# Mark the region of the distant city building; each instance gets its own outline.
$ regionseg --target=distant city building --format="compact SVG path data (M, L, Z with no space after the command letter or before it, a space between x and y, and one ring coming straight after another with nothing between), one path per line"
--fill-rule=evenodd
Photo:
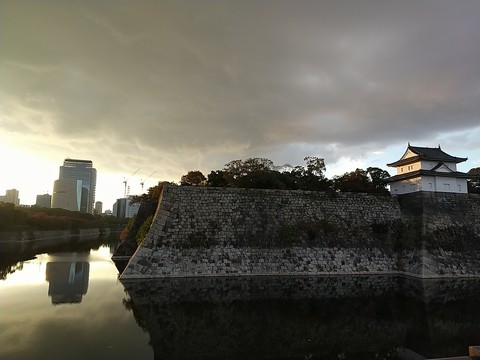
M6 194L4 196L0 196L0 202L11 203L12 203L17 206L19 206L20 202L19 195L19 191L15 189L9 189L11 190L6 190Z
M440 145L438 148L418 147L409 144L403 156L399 160L386 165L397 168L397 174L387 179L392 194L402 194L420 191L436 192L467 193L467 179L471 177L465 173L457 171L457 164L468 159L452 156L441 150Z
M36 201L35 205L41 207L47 208L51 208L52 196L49 194L45 194L41 195L37 195L36 197Z
M118 208L120 203L119 200L121 199L117 199L117 201L113 204L112 209L112 215L118 217Z
M51 208L60 208L72 211L80 211L80 209L82 198L82 181L74 179L59 179L54 182L54 186L51 204Z
M59 180L73 179L80 182L81 190L80 202L78 211L89 213L93 213L95 201L96 179L96 171L91 160L68 159L68 158L64 160L63 166L60 166L59 173ZM70 194L66 197L72 198L77 196L75 187L75 194ZM52 197L55 198L55 193Z
M130 218L135 216L138 212L140 205L140 203L131 203L133 196L127 196L129 197L117 199L116 203L113 206L113 215L119 218Z
M95 201L95 205L94 214L99 215L101 215L103 210L103 203L101 201L97 201L96 203Z

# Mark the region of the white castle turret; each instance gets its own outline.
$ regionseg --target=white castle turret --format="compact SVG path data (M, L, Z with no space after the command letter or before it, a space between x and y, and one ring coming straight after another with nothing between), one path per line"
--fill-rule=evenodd
M409 143L404 155L397 161L386 165L397 169L397 174L387 179L390 187L390 191L393 195L409 193L421 191L438 192L463 193L468 193L467 180L470 176L465 173L457 171L457 164L468 159L452 156L441 150L440 145L436 148L411 146Z

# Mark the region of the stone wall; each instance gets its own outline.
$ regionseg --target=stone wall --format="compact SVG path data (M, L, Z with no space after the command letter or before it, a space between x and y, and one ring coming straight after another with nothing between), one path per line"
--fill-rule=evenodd
M406 194L398 197L402 212L407 216L413 216L422 218L424 234L431 234L438 238L443 234L448 235L460 235L461 230L465 231L465 235L472 237L473 235L480 236L480 196L477 194L457 194L449 193L417 192L419 193Z
M271 190L166 186L161 196L154 220L147 236L121 275L121 279L171 277L210 276L299 275L350 274L380 274L403 273L421 277L444 276L480 276L479 254L480 224L480 197L468 195L422 193L396 197L357 193L335 193Z
M421 192L403 195L398 198L402 211L406 217L419 220L421 224L421 245L418 251L410 252L403 260L409 259L404 263L404 272L424 277L441 276L469 276L473 275L480 276L479 258L480 254L480 196L476 194L462 194Z

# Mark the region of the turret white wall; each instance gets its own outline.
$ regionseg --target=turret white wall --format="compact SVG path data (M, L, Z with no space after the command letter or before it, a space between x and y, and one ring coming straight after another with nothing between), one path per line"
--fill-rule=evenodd
M396 195L420 191L435 192L462 193L466 193L468 192L466 179L461 179L438 176L435 177L431 176L425 176L396 182L389 184L391 194Z

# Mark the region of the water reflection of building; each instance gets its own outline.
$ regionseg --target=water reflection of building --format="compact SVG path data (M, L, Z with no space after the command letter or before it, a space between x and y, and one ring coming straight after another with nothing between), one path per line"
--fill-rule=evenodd
M82 296L87 293L89 278L89 262L48 262L46 269L46 279L49 283L48 295L51 296L52 304L71 303L80 303L82 300Z

